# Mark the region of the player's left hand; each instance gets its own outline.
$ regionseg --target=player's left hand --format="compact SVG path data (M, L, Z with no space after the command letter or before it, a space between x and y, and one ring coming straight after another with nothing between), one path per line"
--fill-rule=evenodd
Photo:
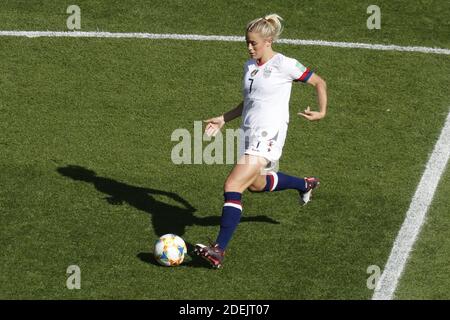
M303 111L305 112L299 112L298 115L302 116L307 119L311 121L318 120L322 119L325 115L320 112L315 111L311 111L309 106Z

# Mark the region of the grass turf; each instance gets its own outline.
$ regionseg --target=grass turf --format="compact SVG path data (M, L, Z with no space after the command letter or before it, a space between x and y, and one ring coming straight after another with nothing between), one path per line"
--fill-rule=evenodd
M449 259L450 247L450 242L447 235L450 225L450 221L448 215L448 210L450 203L448 195L450 191L450 170L448 167L446 173L442 176L438 191L428 213L426 222L419 238L410 257L407 269L401 279L396 294L396 299L450 299Z
M169 158L174 143L169 138L177 127L192 130L193 122L225 111L240 101L241 67L246 58L244 45L233 43L135 40L2 38L0 50L0 147L0 208L2 212L0 298L43 298L250 299L363 299L370 298L372 291L366 288L367 267L374 264L383 266L448 110L449 60L446 56L330 48L277 46L278 50L310 66L328 81L330 104L329 116L323 121L311 124L295 117L297 110L316 103L313 88L295 84L291 101L291 123L280 169L293 175L319 175L324 182L311 204L299 209L295 192L290 191L268 194L245 194L244 199L244 219L231 242L224 269L216 272L190 256L180 268L166 268L156 265L151 257L152 245L159 234L176 232L191 244L216 235L222 203L222 185L231 165L174 165ZM110 21L109 31L189 31L201 33L216 33L207 23L186 30L178 18L145 26L107 17L100 2L91 2L99 17L91 21ZM55 17L41 18L55 5L47 1L48 5L18 7L15 17L22 17L35 8L42 16L23 24L2 19L2 29L58 29ZM82 274L81 291L66 290L66 269L71 264L79 264ZM234 21L220 31L239 34ZM20 2L2 2L2 14ZM428 32L425 28L413 34L420 40ZM435 41L441 46L446 44L437 31ZM286 27L286 37L299 35ZM253 17L255 11L248 9L246 15ZM395 36L388 41L401 43ZM401 40L408 43L407 33ZM239 126L236 120L229 127Z
M272 12L280 14L287 21L283 37L293 38L409 45L434 46L450 48L450 24L448 17L450 10L450 3L442 0L430 0L400 1L380 0L376 2L381 11L381 30L367 30L366 22L370 15L366 9L374 3L368 0L344 0L340 1L326 0L317 1L311 0L298 1L288 0L277 2L267 0L259 1L215 1L195 0L187 2L179 0L164 1L160 0L145 1L141 0L120 1L98 0L79 0L75 2L81 9L82 31L94 30L124 32L189 33L230 35L243 35L246 24L253 19ZM75 3L59 0L4 0L0 5L0 30L66 30L67 7Z

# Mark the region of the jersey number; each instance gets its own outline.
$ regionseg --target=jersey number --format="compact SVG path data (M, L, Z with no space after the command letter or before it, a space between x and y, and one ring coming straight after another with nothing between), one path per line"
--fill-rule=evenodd
M249 92L250 94L252 91L252 87L254 79L251 79L250 77L249 81L251 82Z

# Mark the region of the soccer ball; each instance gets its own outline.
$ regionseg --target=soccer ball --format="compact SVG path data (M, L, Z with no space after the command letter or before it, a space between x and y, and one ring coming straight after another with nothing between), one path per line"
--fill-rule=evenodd
M174 234L165 234L158 239L155 244L154 253L155 258L161 265L168 266L176 266L182 263L187 252L187 248L184 240L180 237Z

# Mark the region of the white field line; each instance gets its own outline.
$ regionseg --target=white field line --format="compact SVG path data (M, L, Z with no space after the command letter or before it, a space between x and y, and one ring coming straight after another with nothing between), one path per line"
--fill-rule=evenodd
M442 174L445 170L450 154L450 114L449 112L439 138L427 163L426 167L412 200L403 223L395 241L387 263L375 289L372 300L390 300L394 298L394 294L410 253L424 223L428 209L430 205Z
M183 34L164 34L142 33L124 33L102 32L62 31L0 31L0 36L27 37L65 37L108 38L126 38L149 39L163 39L182 40L207 41L245 42L244 36L229 36L207 35ZM450 49L435 48L416 46L408 46L388 45L344 42L336 42L317 40L285 39L279 39L278 43L294 45L317 46L325 46L343 48L356 48L376 50L414 52L438 54L450 55Z

